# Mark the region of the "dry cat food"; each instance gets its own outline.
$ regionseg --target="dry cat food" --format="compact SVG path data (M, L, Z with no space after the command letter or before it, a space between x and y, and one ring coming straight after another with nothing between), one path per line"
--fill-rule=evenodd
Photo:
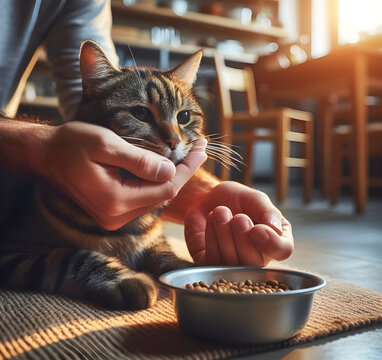
M278 292L285 292L291 290L287 284L281 283L277 280L268 280L264 282L257 282L249 280L241 281L228 281L224 279L219 280L214 282L210 285L203 281L185 284L185 288L191 290L203 292L220 293L229 293L236 294L243 293L260 294L264 294Z

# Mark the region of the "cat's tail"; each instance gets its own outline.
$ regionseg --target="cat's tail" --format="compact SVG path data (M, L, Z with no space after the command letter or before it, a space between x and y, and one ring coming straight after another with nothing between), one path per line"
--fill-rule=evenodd
M0 253L0 286L32 291L39 291L64 295L81 299L96 305L102 306L112 309L139 309L151 306L155 303L157 296L157 289L155 283L147 274L137 273L123 266L118 259L106 256L93 250L72 248L57 248L40 254L16 253Z

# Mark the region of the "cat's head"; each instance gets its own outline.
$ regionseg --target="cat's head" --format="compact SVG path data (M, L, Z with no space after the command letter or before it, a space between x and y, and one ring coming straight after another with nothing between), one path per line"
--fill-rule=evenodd
M196 140L204 136L204 115L194 95L192 88L202 56L202 51L198 51L173 69L166 71L160 71L155 69L136 67L118 68L111 63L101 48L95 42L87 41L82 44L80 54L80 66L83 88L83 100L76 119L101 125L109 128L129 142L164 155L175 163L182 161L189 151Z

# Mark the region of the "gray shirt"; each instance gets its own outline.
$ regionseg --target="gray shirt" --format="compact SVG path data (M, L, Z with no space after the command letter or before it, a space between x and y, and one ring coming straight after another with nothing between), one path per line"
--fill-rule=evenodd
M113 62L117 65L117 58L110 34L112 21L111 20L110 0L0 0L0 110L5 108L15 91L24 72L37 48L41 45L45 46L48 58L52 65L61 112L65 120L71 120L74 115L81 97L81 81L79 69L79 50L81 42L88 39L94 40L102 46Z
M5 109L16 89L24 72L37 48L41 45L45 46L48 58L52 65L54 79L56 84L60 107L64 120L72 119L80 102L82 93L79 66L79 51L81 42L88 39L93 40L100 44L113 62L117 65L117 57L110 33L112 23L111 19L110 0L0 0L0 110ZM18 210L24 206L28 187L28 178L27 174L4 172L0 167L0 235L2 227L6 222L16 218Z

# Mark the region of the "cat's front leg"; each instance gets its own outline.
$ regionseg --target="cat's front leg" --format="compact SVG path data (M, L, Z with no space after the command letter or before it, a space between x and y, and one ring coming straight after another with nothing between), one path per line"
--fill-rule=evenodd
M178 269L186 268L194 266L194 263L184 259L178 257L173 251L165 238L162 238L157 244L145 250L144 269L155 277L157 278L164 273L170 271Z
M9 287L60 294L84 300L96 305L112 309L136 310L152 306L156 302L158 292L154 281L149 275L142 273L137 273L124 266L115 258L108 257L93 250L68 248L58 248L39 255L9 253L0 256L0 283Z

